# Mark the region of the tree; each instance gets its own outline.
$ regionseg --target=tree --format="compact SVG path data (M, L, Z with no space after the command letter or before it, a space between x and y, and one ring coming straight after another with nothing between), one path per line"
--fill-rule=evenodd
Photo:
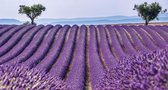
M31 22L31 24L35 24L34 21L34 19L41 15L43 11L45 11L46 8L42 5L40 4L36 4L32 6L30 6L20 5L19 14L26 14L27 17L30 18Z
M138 16L142 18L144 21L145 19L145 25L148 25L149 22L155 19L159 20L157 16L160 14L158 13L165 13L167 10L168 9L162 10L162 7L158 4L160 3L155 2L155 3L148 4L147 2L142 3L144 4L139 5L135 5L133 10L137 10L138 14Z

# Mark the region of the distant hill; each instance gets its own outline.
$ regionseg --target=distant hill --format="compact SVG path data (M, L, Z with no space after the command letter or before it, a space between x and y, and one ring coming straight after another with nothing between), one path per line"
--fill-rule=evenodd
M39 19L34 21L39 24L49 24L62 23L66 23L64 22L70 23L75 22L73 23L77 22L75 23L79 22L83 22L81 23L88 22L92 22L106 20L119 20L126 19L129 17L127 16L112 16L108 17L100 17L86 18L79 18L65 19L59 19L45 18Z
M14 19L0 19L0 24L22 24L22 22L18 20Z
M85 24L95 24L93 25L98 24L118 24L122 23L120 24L125 23L142 23L144 22L140 17L136 16L111 16L107 17L101 17L85 18L80 18L64 19L59 19L45 18L36 20L37 23L40 24L52 24L54 25L59 24L63 25L67 24L71 25L76 24L80 25ZM152 22L168 22L168 13L164 13L166 14L160 14L159 17L159 21L155 20Z
M95 24L93 25L102 24L116 24L131 23L142 23L144 22L140 17L136 16L111 16L107 17L101 17L85 18L78 18L66 19L62 19L46 18L41 18L34 21L38 24L43 24L45 25L50 24L54 25L59 24L63 25L67 24L71 25L76 24L80 25L84 24L88 25L89 24ZM12 19L0 19L0 24L21 24L25 22L18 21L20 20ZM160 14L159 17L159 21L155 20L152 22L168 22L168 13L164 13L166 14Z

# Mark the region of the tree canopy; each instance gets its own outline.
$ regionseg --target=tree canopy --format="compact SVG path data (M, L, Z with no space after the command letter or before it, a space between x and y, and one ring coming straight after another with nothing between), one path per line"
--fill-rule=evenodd
M34 4L36 5L28 6L24 5L20 5L19 13L22 14L26 14L27 17L31 19L31 24L34 24L34 19L41 15L43 11L45 11L46 8L42 5L40 4Z
M145 19L145 25L148 25L149 22L155 19L159 20L158 19L158 17L159 13L163 13L167 11L167 9L163 10L162 11L162 7L159 5L160 4L156 2L149 4L146 2L142 3L144 4L139 5L135 5L133 10L137 10L138 14L138 16L142 18L144 21Z

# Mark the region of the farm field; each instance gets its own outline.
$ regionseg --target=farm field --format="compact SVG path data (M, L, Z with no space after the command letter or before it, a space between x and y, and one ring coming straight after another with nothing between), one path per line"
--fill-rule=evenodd
M167 78L168 72L167 73L168 67L166 64L168 64L168 51L167 47L168 43L168 25L148 25L150 26L136 25L84 25L80 26L76 25L71 26L67 25L62 26L60 25L52 26L54 25L40 25L36 26L30 25L0 25L0 75L4 76L0 78L0 90L6 88L10 89L11 88L20 90L24 90L26 87L31 90L36 90L40 89L45 90L65 89L74 90L99 90L103 89L108 90L122 90L126 88L129 88L137 90L159 90L160 88L163 90L167 90L168 82ZM24 73L28 74L36 72L41 74L35 78L36 74L27 75L30 84L30 86L19 84L11 83L17 81L16 77L27 77ZM135 75L144 75L141 82L136 79L138 77L133 77L133 74L130 74L129 71L133 73L133 67L136 70ZM155 84L155 82L151 83L144 80L158 81L158 84ZM164 80L160 81L160 76L161 78L164 74ZM160 69L153 69L153 67L157 67L158 64ZM54 81L50 80L50 77L54 78ZM34 77L36 81L30 80ZM154 74L159 71L159 75ZM128 82L123 82L127 79ZM154 78L158 76L158 79ZM129 81L132 84L128 84ZM123 76L128 76L129 78ZM20 82L25 82L24 80ZM136 86L134 83L135 80ZM140 68L138 67L143 66Z

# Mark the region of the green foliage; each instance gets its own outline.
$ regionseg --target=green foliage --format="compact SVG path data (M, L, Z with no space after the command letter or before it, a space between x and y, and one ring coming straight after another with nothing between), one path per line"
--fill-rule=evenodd
M31 20L31 24L34 24L34 19L41 15L43 11L45 11L46 8L42 5L40 4L36 4L32 6L30 6L20 5L19 13L22 14L26 14L28 18L29 17Z
M167 10L168 9L162 10L162 7L158 4L160 3L155 2L155 3L148 4L147 2L142 3L144 4L139 5L135 5L133 10L137 10L138 14L138 16L142 18L144 21L145 19L145 25L148 25L149 21L151 21L155 19L159 20L158 19L158 17L156 17L160 14L158 13L165 13Z

